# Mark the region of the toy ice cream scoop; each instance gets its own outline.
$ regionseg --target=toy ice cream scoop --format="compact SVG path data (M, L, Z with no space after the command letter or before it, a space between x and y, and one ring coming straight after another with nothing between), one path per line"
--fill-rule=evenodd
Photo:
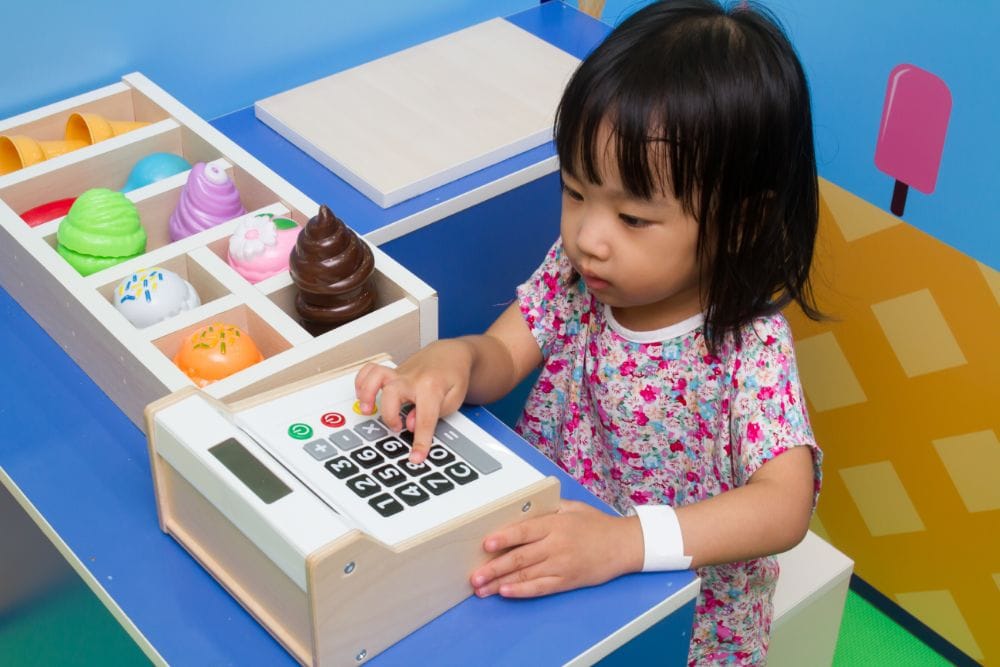
M193 286L176 273L160 267L153 267L137 271L120 281L114 291L113 300L114 306L134 325L139 328L150 326L179 313L199 306L201 301Z
M180 349L172 361L201 388L246 368L262 360L263 356L250 336L235 326L222 323L213 323L195 331L182 342Z
M927 195L935 190L952 104L951 94L946 84L937 76L913 65L901 64L890 72L876 147L875 162L878 169L896 179L890 210L899 217L903 215L909 185Z
M323 204L317 216L310 219L300 234L290 256L289 268L292 279L299 291L295 302L296 308L307 330L316 335L368 313L375 305L376 293L373 281L374 259L371 249Z
M240 200L239 194L233 182L225 171L216 165L197 163L192 168L177 205L169 220L169 234L172 241L179 240L244 214L245 210Z
M272 214L264 213L251 217L241 219L229 241L227 260L232 267L251 283L256 283L288 269L290 253L296 242L300 229L294 221L286 218L275 218Z
M57 252L78 271L86 276L141 254L145 252L147 237L134 204L120 192L102 188L95 188L85 192L77 198L59 225L57 236Z
M174 175L191 169L191 165L182 157L171 153L157 152L138 160L132 169L122 191L127 192L150 184Z

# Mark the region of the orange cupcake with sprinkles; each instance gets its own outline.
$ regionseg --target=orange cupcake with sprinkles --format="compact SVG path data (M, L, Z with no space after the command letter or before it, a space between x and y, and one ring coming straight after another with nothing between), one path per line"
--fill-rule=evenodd
M263 356L250 336L236 326L222 323L213 323L195 331L185 339L174 359L174 363L200 387L204 387L261 361Z

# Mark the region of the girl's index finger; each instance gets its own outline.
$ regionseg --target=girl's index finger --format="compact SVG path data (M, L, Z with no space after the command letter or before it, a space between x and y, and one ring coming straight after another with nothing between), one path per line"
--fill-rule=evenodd
M435 428L439 415L439 408L432 403L425 400L421 404L420 408L412 411L408 418L407 423L413 433L413 446L409 460L413 463L420 463L425 460L431 447Z

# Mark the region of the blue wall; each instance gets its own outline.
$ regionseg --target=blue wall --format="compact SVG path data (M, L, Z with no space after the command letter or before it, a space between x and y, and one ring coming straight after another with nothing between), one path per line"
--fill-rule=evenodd
M505 16L536 5L538 0L285 0L275 2L220 0L156 2L109 0L71 2L13 0L3 3L4 46L0 66L0 119L117 81L125 73L139 70L206 119L253 104L257 99L497 16Z
M1000 22L1000 3L990 0L962 3L939 0L882 1L860 0L763 0L785 25L806 68L813 94L815 131L820 175L888 211L894 180L874 167L874 154L888 75L894 66L908 62L938 75L951 90L953 106L935 192L927 196L911 188L903 217L907 222L985 264L1000 269L1000 169L1000 125L996 108L1000 100L1000 59L993 41ZM608 0L602 19L614 25L647 2Z

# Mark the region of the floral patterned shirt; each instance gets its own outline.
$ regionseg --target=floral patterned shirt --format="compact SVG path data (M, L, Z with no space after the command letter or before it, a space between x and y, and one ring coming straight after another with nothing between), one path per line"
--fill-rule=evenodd
M544 356L543 367L516 427L520 434L600 498L623 513L632 505L659 504L678 506L694 503L743 485L765 463L793 446L812 446L818 495L821 455L808 422L787 322L779 315L758 318L727 336L715 354L707 353L701 315L658 332L630 332L615 321L610 309L596 300L582 280L571 281L572 269L558 241L531 278L517 289L520 309ZM774 556L697 569L703 584L698 598L689 657L690 665L765 663L778 567Z

